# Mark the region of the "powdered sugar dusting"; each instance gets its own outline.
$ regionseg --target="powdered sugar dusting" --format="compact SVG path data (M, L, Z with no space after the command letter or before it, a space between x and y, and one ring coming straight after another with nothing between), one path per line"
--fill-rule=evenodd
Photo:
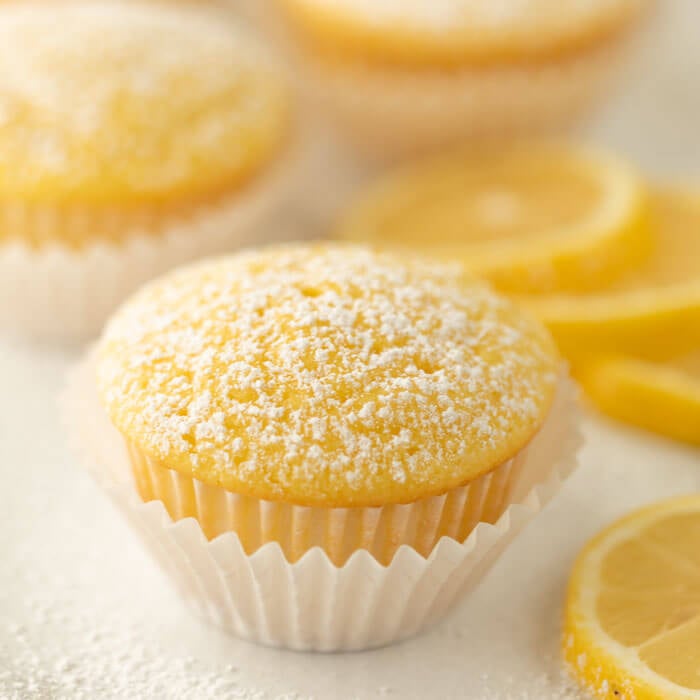
M0 8L0 149L6 166L0 170L0 186L13 193L52 191L56 197L80 189L83 196L97 195L84 189L117 186L128 192L164 192L190 181L195 166L217 185L246 167L254 151L265 151L278 141L283 122L285 95L260 51L230 22L204 12L158 4L131 5L107 0L92 2L52 4L10 3Z
M507 459L522 446L543 419L556 381L556 357L547 333L485 287L461 282L457 270L354 248L300 246L246 254L195 266L149 286L121 311L105 332L98 372L102 395L113 421L144 450L207 481L275 497L343 500L354 504L365 498L386 498L397 489L404 498L447 489Z

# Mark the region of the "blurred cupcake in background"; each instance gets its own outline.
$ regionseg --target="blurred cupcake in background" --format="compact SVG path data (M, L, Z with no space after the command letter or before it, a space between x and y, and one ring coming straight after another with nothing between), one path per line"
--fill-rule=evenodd
M262 226L290 195L301 161L286 89L268 55L222 15L163 3L125 3L114 1L57 4L21 3L0 8L0 324L5 328L44 336L70 338L93 333L123 296L148 278L188 259L225 250L259 238Z
M387 156L442 146L460 139L509 136L562 128L584 113L605 90L631 27L646 4L646 0L561 0L507 0L496 2L463 0L277 0L284 18L279 28L303 72L310 97L320 104L346 137L375 155Z

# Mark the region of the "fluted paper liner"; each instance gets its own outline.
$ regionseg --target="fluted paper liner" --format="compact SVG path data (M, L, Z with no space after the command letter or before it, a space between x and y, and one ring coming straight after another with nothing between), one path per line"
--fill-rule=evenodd
M36 248L15 240L0 243L0 326L17 333L61 340L82 339L96 334L108 316L126 296L145 282L180 264L202 257L229 251L242 246L284 236L281 221L274 221L274 214L291 201L298 187L303 186L302 177L312 157L301 141L289 147L289 152L248 185L218 204L197 211L181 221L173 222L155 232L140 230L123 232L123 239L117 243L97 241L77 250L53 241ZM64 223L85 228L90 222L74 217ZM52 212L48 210L41 215L51 216ZM47 222L55 228L59 222Z
M410 503L367 508L327 508L302 506L253 498L232 493L167 468L142 453L134 445L127 445L138 492L144 502L160 500L173 520L195 517L208 540L228 532L235 531L245 551L251 554L266 543L277 542L288 561L294 562L314 546L322 547L335 565L342 566L357 549L367 550L382 564L388 564L400 546L408 545L424 556L428 556L439 539L444 535L463 542L479 521L494 523L508 506L510 493L516 487L526 460L527 450L490 472L446 493Z
M573 384L563 376L551 412L543 427L517 458L517 478L506 478L508 502L494 523L478 522L463 542L446 535L440 538L426 557L405 543L395 547L393 557L383 565L368 549L357 549L338 567L323 546L311 546L292 563L285 554L285 542L270 541L247 550L236 532L226 532L208 540L196 517L173 520L160 499L145 503L138 495L131 477L126 443L108 419L97 398L94 379L94 361L90 355L71 374L61 406L71 444L128 519L177 588L183 599L203 618L239 636L259 643L301 650L337 651L373 648L409 637L439 620L463 595L473 589L524 525L540 511L575 468L580 441ZM326 534L347 521L347 509L328 509ZM410 511L425 512L423 505L392 506L403 510L406 521L419 516ZM259 519L266 506L262 505L245 523L244 529ZM412 530L415 543L421 540L423 522ZM392 537L382 537L381 552Z
M325 66L317 61L305 61L310 95L328 110L349 140L370 155L393 157L436 149L468 139L520 137L562 131L571 126L605 91L621 56L617 47L609 46L582 56L549 65L467 70L423 75L399 75L388 71Z

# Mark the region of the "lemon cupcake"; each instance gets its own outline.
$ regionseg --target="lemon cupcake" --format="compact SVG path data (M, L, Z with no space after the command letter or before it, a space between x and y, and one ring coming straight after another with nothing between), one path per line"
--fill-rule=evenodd
M324 107L346 134L373 153L388 154L444 145L460 138L502 136L561 127L575 119L605 89L627 31L645 4L644 0L610 0L593 2L534 0L493 3L465 0L403 2L395 0L278 0L286 20L278 29L303 68L311 96Z
M269 58L237 28L218 14L155 3L125 3L114 1L57 4L23 3L0 7L0 299L0 321L2 325L46 335L72 336L94 331L125 293L153 275L197 255L228 249L256 234L262 219L284 200L291 183L290 162L296 162L287 91Z
M133 503L134 484L143 504L133 517L161 543L181 536L196 575L161 550L159 557L200 611L231 630L258 640L302 648L364 648L411 634L442 613L493 557L571 469L575 443L571 395L551 339L544 328L480 284L467 281L452 267L353 248L300 245L245 253L184 268L148 285L128 301L108 324L97 349L95 365L99 406L79 411L78 432L104 443L101 429L86 426L95 414L104 413L129 455L116 465L117 481L132 472L135 480L127 489ZM368 610L394 587L399 575L411 580L381 620L366 620ZM241 609L249 595L261 596L266 624L274 617L274 631ZM173 531L163 534L163 512L144 526L148 506L166 509ZM249 591L250 580L238 570L231 582L234 563L262 585L264 593ZM275 582L268 579L269 566L284 571ZM343 617L353 612L358 619L343 627ZM528 502L528 508L512 512L512 504ZM435 567L429 585L421 572ZM478 534L479 526L492 528L492 535ZM285 580L294 594L277 590Z

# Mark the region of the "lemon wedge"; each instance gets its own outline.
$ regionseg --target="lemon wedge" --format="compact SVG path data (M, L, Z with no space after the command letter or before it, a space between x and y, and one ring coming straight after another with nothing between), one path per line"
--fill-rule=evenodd
M575 676L599 698L610 700L700 700L700 494L660 503L636 512L615 523L592 540L579 556L570 579L564 619L564 654Z
M648 251L646 192L635 171L627 165L605 155L550 145L522 145L495 151L463 152L427 161L398 172L376 186L348 212L338 227L339 238L376 245L418 248L435 255L463 262L469 270L490 280L499 290L510 293L579 292L609 284L630 266L642 261Z
M700 445L700 352L695 352L664 363L658 363L625 357L598 359L583 363L576 370L577 376L588 396L603 412L615 418L670 437Z
M655 250L645 263L599 291L588 294L562 294L524 299L525 303L548 325L565 353L574 358L583 351L623 352L651 359L664 359L700 346L700 189L670 188L653 192L650 197L651 217L655 241Z

